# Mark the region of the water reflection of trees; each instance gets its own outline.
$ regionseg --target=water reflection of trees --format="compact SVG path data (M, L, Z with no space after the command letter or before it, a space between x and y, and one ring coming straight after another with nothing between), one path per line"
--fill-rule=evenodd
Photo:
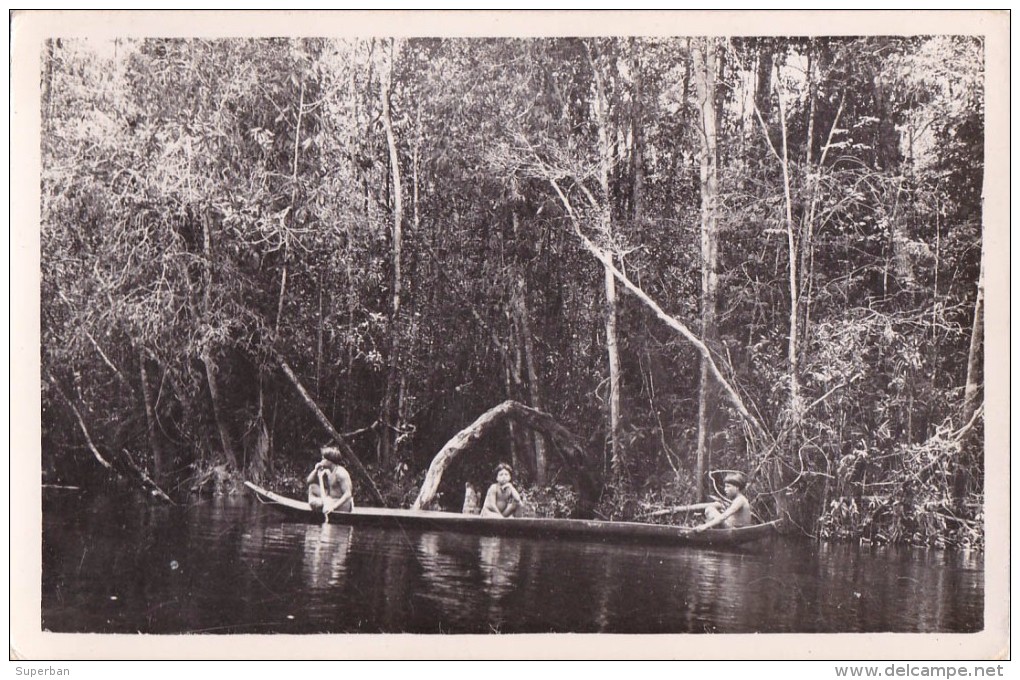
M186 632L283 633L362 632L611 632L615 633L878 632L971 632L983 629L983 567L980 557L930 551L777 541L739 552L610 545L594 543L491 538L446 533L414 533L286 523L269 513L248 512L236 502L214 501L183 512L152 511L122 500L101 499L63 506L50 502L44 517L42 590L43 627L54 631L176 633Z
M355 547L347 569L348 573L340 604L348 631L372 633L413 632L416 612L412 602L417 578L417 565L414 557L415 539L402 532L359 527L355 534Z
M504 604L503 599L516 589L521 558L521 544L513 539L504 539L497 537L482 536L478 538L478 546L479 566L485 591L488 596L488 623L496 630L501 630L506 623Z
M421 581L422 587L416 596L434 610L431 615L420 622L425 628L419 632L449 632L482 631L483 622L479 621L476 613L481 611L483 602L479 587L478 570L477 537L450 533L429 533L419 535L416 547L416 555L421 568Z
M939 551L898 546L864 547L846 544L818 544L816 554L816 568L813 580L824 590L824 597L818 604L818 610L824 614L817 619L818 630L832 631L886 632L903 631L930 632L945 631L974 632L983 629L983 580L976 570L953 564L949 554Z

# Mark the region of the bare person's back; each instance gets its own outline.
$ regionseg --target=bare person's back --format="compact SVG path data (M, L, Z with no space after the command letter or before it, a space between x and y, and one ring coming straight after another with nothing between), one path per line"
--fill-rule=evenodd
M725 521L726 526L734 528L739 527L748 526L753 523L753 519L750 504L746 497L741 494L732 501L738 506L736 512Z

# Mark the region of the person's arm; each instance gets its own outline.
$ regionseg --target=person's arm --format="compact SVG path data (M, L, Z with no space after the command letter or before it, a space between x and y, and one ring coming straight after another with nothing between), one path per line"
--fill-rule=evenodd
M515 487L511 484L506 485L510 492L511 497L504 512L502 513L504 517L508 517L514 514L523 504L523 502Z
M353 491L352 482L349 473L343 469L339 469L336 474L339 478L341 488L343 492L341 496L333 505L333 507L341 507L353 498Z
M306 479L306 483L310 484L314 483L318 481L318 476L319 472L322 468L322 463L320 460L315 466L311 472Z
M748 504L747 499L742 496L733 502L721 513L711 520L695 527L695 531L700 532L720 525L730 517L737 513L740 509Z
M492 484L487 492L483 507L483 511L495 513L501 515L496 502L499 490L499 486L496 484Z

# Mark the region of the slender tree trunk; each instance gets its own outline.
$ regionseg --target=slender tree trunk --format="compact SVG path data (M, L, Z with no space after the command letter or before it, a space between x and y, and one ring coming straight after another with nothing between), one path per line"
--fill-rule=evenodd
M614 481L618 481L623 472L623 453L619 437L620 421L620 363L617 332L617 309L615 280L611 272L607 269L604 273L606 297L605 324L608 359L610 371L610 399L609 403L610 415L610 439L611 465L614 475Z
M515 296L515 312L518 322L519 333L523 347L524 367L526 371L530 406L539 410L543 409L541 396L540 381L536 365L534 346L526 301L527 289L522 275L517 282L517 292ZM538 433L532 433L534 456L535 481L540 485L547 484L547 454L544 438Z
M808 89L807 93L808 103L808 124L806 138L805 167L810 170L813 153L813 142L816 119L816 92L817 88L814 72L816 59L814 55L814 41L811 41L807 48L807 69Z
M685 108L690 98L690 84L692 73L692 68L690 60L684 60L684 70L682 80L682 97L681 102ZM686 51L690 52L692 45L692 39L688 37L684 39Z
M700 169L701 187L701 247L702 279L701 304L701 338L710 351L717 342L718 270L717 256L718 244L718 158L717 145L718 141L716 99L717 56L714 38L697 39L692 51L696 87L701 123L700 127L701 151ZM708 358L702 355L700 369L696 480L696 498L704 497L704 484L711 462L712 417L715 399L714 384L710 376Z
M644 149L643 94L642 69L636 40L632 38L630 42L631 56L631 65L634 81L633 100L631 112L631 132L633 140L633 149L631 157L631 175L632 179L631 202L631 218L639 221L643 212L644 190Z
M967 373L961 422L965 425L972 419L982 404L983 368L984 310L984 267L982 261L979 277L968 357Z
M265 400L264 369L260 367L259 373L258 396L258 411L252 426L254 433L254 440L250 442L248 450L251 455L246 455L247 460L246 473L249 478L258 483L265 479L265 474L271 468L272 437L265 416Z
M806 49L807 64L806 75L808 82L807 99L808 119L804 170L805 178L804 185L811 197L807 207L802 212L800 235L800 261L801 265L799 286L803 309L801 354L803 355L809 342L809 333L811 298L811 282L813 278L813 222L820 175L823 170L821 162L816 172L812 169L816 116L817 89L815 71L816 67L815 42L810 40ZM800 360L802 365L804 360L802 355Z
M400 373L400 322L402 282L402 230L403 208L400 166L390 107L390 88L397 50L395 39L391 41L389 70L380 80L381 118L386 135L392 186L391 202L392 212L392 293L391 300L389 364L381 417L382 425L379 442L378 457L381 464L385 464L395 452L396 442L395 428L399 428L397 404L397 395Z
M820 191L820 183L831 142L840 121L845 102L845 95L840 101L815 170L812 169L809 158L805 170L805 185L809 187L810 199L801 230L800 258L802 273L800 291L800 297L804 308L803 319L801 323L802 355L810 340L810 326L813 294L814 272L814 230ZM812 99L810 127L814 127L815 107Z
M202 353L201 359L205 369L213 414L220 440L221 447L227 463L235 469L238 469L238 458L236 454L224 411L218 377L218 367L210 352L210 348L205 348ZM212 282L212 268L213 256L210 217L204 213L202 218L203 234L203 247L205 259L205 284L203 292L202 310L207 320L210 313L210 305Z
M235 469L239 469L239 461L235 449L230 431L226 421L219 382L217 375L218 367L214 360L207 354L203 354L202 361L206 371L208 389L210 394L213 416L216 424L222 450L228 464Z
M511 464L515 470L520 470L520 452L522 447L519 441L520 435L517 430L516 425L511 419L507 423L508 427L509 441L511 456ZM515 395L511 375L511 367L504 362L504 374L507 400L513 400Z
M322 394L322 371L324 347L324 306L323 302L324 292L321 270L318 279L318 321L316 347L316 372L315 376L316 394L321 400Z
M161 479L165 461L163 445L158 429L155 401L149 384L146 367L147 361L146 352L142 349L138 349L138 356L142 398L145 412L148 439L153 458L152 470L153 476L157 482Z
M780 124L782 143L782 153L781 162L783 177L786 228L788 249L790 306L789 318L788 351L789 407L792 421L795 429L799 428L802 409L799 378L799 356L798 352L799 314L798 250L796 225L793 216L793 204L788 144L788 134L785 107L782 95L779 99Z
M534 344L529 312L527 303L528 293L527 283L524 272L518 263L516 274L516 291L514 295L514 314L517 321L518 334L523 346L524 367L527 375L530 406L539 410L543 409L539 374L537 369ZM532 432L532 446L533 444L535 481L542 486L547 483L547 454L545 440L538 432ZM512 215L514 238L519 241L520 235L519 216L515 210Z
M772 88L771 84L773 65L773 54L771 45L762 45L759 49L758 54L756 78L756 89L754 97L755 106L765 120L768 120L768 113L771 109Z
M609 424L610 461L614 482L618 482L624 471L623 451L620 441L620 396L621 384L617 326L617 306L615 280L610 268L604 267L605 302L605 326L607 350L610 373ZM600 156L600 185L603 197L601 217L603 235L607 244L612 244L614 238L612 220L612 197L610 192L611 150L609 139L608 101L600 70L589 47L588 56L596 87L596 111ZM613 259L611 251L606 254Z

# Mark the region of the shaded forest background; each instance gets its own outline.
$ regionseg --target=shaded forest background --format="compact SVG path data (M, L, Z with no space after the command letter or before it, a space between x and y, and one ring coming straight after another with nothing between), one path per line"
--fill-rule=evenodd
M453 435L491 408L510 399L550 415L577 438L567 446L513 418L483 437L444 476L438 503L459 510L464 482L487 483L497 460L512 461L529 505L541 515L578 512L577 466L594 482L591 513L608 518L636 518L709 494L708 471L737 468L751 474L755 511L821 537L979 547L983 533L983 400L982 187L984 144L983 44L973 37L924 38L243 40L50 40L42 57L42 263L43 482L100 487L114 470L157 495L180 499L196 491L229 491L245 478L294 490L326 441L341 440L365 501L410 506L432 458Z

